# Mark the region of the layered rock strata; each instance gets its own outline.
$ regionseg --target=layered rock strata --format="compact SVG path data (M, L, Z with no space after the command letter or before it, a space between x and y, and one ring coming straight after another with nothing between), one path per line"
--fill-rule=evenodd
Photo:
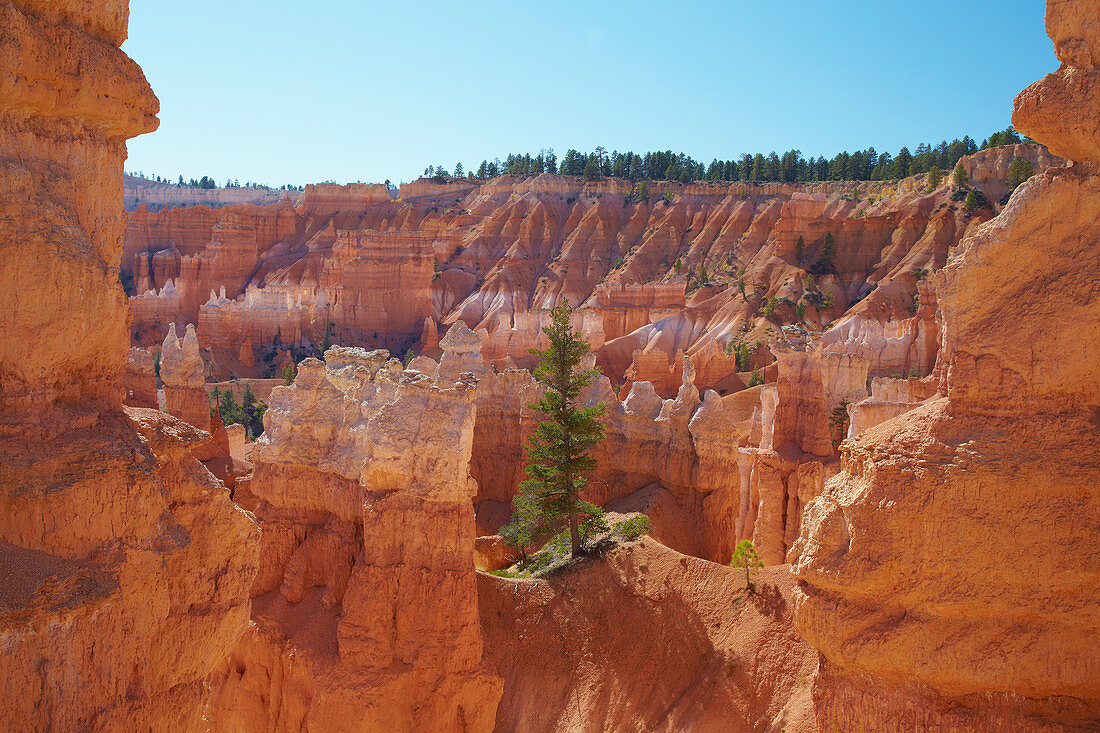
M866 431L843 447L842 472L807 509L795 574L800 582L798 628L821 653L821 672L814 689L819 721L826 730L861 725L868 729L1093 730L1100 724L1100 604L1097 594L1100 566L1094 543L1100 532L1100 377L1094 366L1100 358L1100 309L1095 274L1100 267L1100 143L1094 114L1100 94L1100 12L1092 1L1062 0L1048 3L1047 27L1063 66L1016 97L1015 127L1073 159L1073 165L1036 176L1016 191L1003 213L967 236L936 282L943 325L938 367L940 397Z
M740 388L732 345L767 342L767 330L796 320L815 330L840 319L837 339L859 342L870 375L927 374L934 360L935 329L927 318L902 326L924 302L918 281L945 263L949 252L971 227L995 213L987 207L969 214L954 200L948 183L928 193L924 177L886 182L751 185L653 183L650 200L633 200L629 181L589 182L548 174L537 178L408 185L399 200L364 186L308 188L298 199L265 206L191 207L152 212L140 208L131 214L122 265L134 278L135 339L149 346L163 339L168 323L197 323L202 338L237 376L259 376L259 367L239 355L240 344L319 346L328 328L333 344L384 345L400 354L420 337L423 353L434 353L436 332L460 320L483 336L484 355L500 368L532 365L528 348L545 346L540 333L551 307L566 298L578 309L576 326L597 352L600 366L617 385L649 380L662 398L674 397L680 385L683 354L696 365L696 387L727 393ZM1040 147L1019 145L983 151L963 161L973 181L997 202L1013 158L1021 155L1041 170L1059 161ZM827 235L834 236L837 252L832 268L820 262ZM767 357L760 352L752 367L764 367Z
M326 362L304 360L293 385L272 390L263 433L253 452L255 471L250 484L237 490L241 501L254 508L263 530L262 565L255 584L252 627L219 673L220 693L211 713L215 730L489 730L501 692L501 681L483 660L474 565L474 482L468 471L475 427L475 377L461 374L453 386L442 387L431 378L408 370L383 351L337 348L326 351Z
M119 50L127 28L127 2L19 2L0 2L0 290L5 323L0 334L0 593L0 728L7 730L200 730L209 674L236 644L247 623L258 533L249 516L232 505L227 491L190 453L210 436L160 411L122 407L129 345L128 314L117 271L124 225L121 182L126 138L155 129L157 102L137 66Z

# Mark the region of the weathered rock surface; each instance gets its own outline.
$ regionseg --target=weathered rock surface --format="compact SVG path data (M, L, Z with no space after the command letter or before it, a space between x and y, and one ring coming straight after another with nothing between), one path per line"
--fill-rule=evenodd
M0 556L0 730L201 730L209 674L236 644L247 623L258 539L255 523L231 503L228 492L190 453L210 436L160 411L122 407L129 347L128 316L116 268L121 253L124 218L121 182L126 138L155 129L157 103L138 67L117 48L126 36L127 4L124 0L95 2L18 0L0 3L0 294Z
M814 696L823 728L1019 730L1094 730L1100 723L1100 559L1094 546L1100 533L1100 373L1100 307L1095 276L1100 267L1100 177L1094 175L1097 153L1096 115L1084 113L1100 99L1100 86L1093 79L1100 33L1095 2L1068 0L1048 4L1048 29L1064 66L1019 96L1014 120L1021 131L1065 154L1079 157L1072 168L1046 171L1016 191L1005 211L967 236L936 281L943 327L937 372L942 396L866 431L842 447L842 472L807 509L795 574L799 580L798 627L823 657Z
M205 367L200 351L199 342L193 325L188 325L182 339L177 337L174 324L172 323L161 347L161 365L160 370L166 401L166 411L196 427L208 431L212 429L210 399L205 387Z
M496 715L496 731L698 731L815 730L809 683L817 663L813 651L794 631L790 599L793 583L785 565L757 572L755 594L744 594L744 578L740 571L676 553L648 538L622 546L543 580L513 580L478 574L478 593L488 656L504 677L504 695Z
M926 194L924 177L888 182L744 185L653 183L650 201L627 201L631 184L617 180L593 182L545 174L537 178L407 184L396 201L381 187L310 186L298 199L264 206L184 207L153 212L141 207L130 215L122 266L134 276L134 338L148 346L163 339L168 323L194 323L222 366L238 376L259 376L262 366L240 352L241 344L319 346L328 327L332 343L386 347L399 355L419 340L424 353L435 356L436 336L458 320L482 335L484 356L500 369L533 364L528 348L545 346L539 329L547 323L548 309L565 298L578 307L575 325L596 350L600 366L617 387L649 380L661 397L674 397L681 383L683 356L693 358L697 387L725 394L744 387L729 349L734 342L764 342L775 323L796 320L795 303L804 302L804 324L815 329L842 317L836 339L858 339L870 375L927 374L935 358L934 304L910 324L922 273L938 269L969 228L994 213L986 208L969 217L952 199L949 185ZM1040 171L1059 161L1037 145L989 149L963 160L973 181L999 202L1013 157L1027 157ZM829 233L837 238L836 272L809 278ZM769 297L780 304L771 322L762 313ZM705 266L712 284L697 288L693 279ZM753 367L764 367L771 357L757 349ZM801 260L794 249L800 236L806 244Z
M252 592L255 602L251 629L217 676L220 691L211 713L215 730L489 730L501 692L501 681L483 660L474 564L474 482L468 473L475 423L474 378L467 376L445 389L418 373L407 372L384 351L336 348L326 351L326 363L306 359L293 385L272 390L263 433L254 452L255 473L241 500L253 505L263 531L262 565Z
M135 407L158 408L158 402L156 374L154 355L148 351L139 347L131 347L122 380L124 391L124 401L126 405Z

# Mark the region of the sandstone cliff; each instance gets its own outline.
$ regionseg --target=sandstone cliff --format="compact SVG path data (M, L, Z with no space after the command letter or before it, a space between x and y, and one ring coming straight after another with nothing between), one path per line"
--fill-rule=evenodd
M479 574L478 591L488 656L504 677L504 696L496 715L495 730L537 733L556 731L815 731L809 685L815 665L813 650L794 632L790 599L793 583L785 565L756 574L757 593L745 594L743 576L733 569L678 554L647 538L587 560L545 580L507 579Z
M952 198L948 184L927 193L924 177L888 182L747 185L654 183L649 200L633 201L629 183L617 180L587 183L568 177L546 175L527 179L504 177L486 182L410 183L394 201L381 186L311 186L297 199L264 206L190 207L153 212L142 208L130 214L122 265L134 278L135 339L148 346L163 339L168 323L194 323L218 360L239 376L259 376L262 366L241 356L242 344L320 346L327 328L334 343L386 347L400 354L433 328L460 320L483 335L484 354L500 368L531 365L527 348L540 345L548 309L567 296L577 309L577 326L597 352L600 367L617 385L649 380L662 398L675 396L685 353L695 361L697 388L731 392L742 386L731 351L733 344L765 342L779 324L800 321L817 330L835 320L841 341L859 335L859 355L873 375L928 373L935 358L934 300L926 307L917 292L926 273L940 268L966 231L995 213L986 207L969 216ZM1024 156L1040 171L1060 161L1038 146L1019 145L983 151L963 161L973 181L998 201L1013 157ZM835 267L819 264L827 234L836 239ZM901 324L922 308L926 315L908 332ZM757 349L751 367L765 367L770 356ZM421 339L420 347L429 353L436 344Z
M121 182L126 138L155 129L157 102L139 69L118 49L127 32L126 1L10 0L0 4L0 287L4 324L0 334L0 605L0 726L5 730L192 730L200 728L210 672L237 642L247 623L258 533L251 519L230 502L228 492L189 452L210 436L155 410L123 408L123 372L129 356L128 311L117 273L124 225Z
M1100 77L1100 9L1088 0L1051 0L1046 25L1063 66L1016 97L1015 127L1075 161L1070 167L1048 170L1018 189L1001 215L969 233L935 281L942 318L942 343L937 368L940 397L866 431L842 447L842 472L807 509L794 573L800 581L798 628L821 653L821 671L814 690L819 722L827 729L1095 730L1100 723L1100 622L1097 592L1100 566L1094 544L1100 533L1100 377L1094 365L1100 357L1100 309L1095 274L1100 268L1100 138L1096 125Z
M238 487L237 500L253 508L264 532L261 568L253 589L254 607L251 628L218 674L219 694L210 714L216 730L489 730L501 692L501 681L483 660L474 565L474 482L468 473L475 423L474 377L463 375L454 386L443 387L417 372L407 372L386 353L334 347L326 352L326 362L305 360L293 385L272 390L263 434L254 452L255 473L249 485Z

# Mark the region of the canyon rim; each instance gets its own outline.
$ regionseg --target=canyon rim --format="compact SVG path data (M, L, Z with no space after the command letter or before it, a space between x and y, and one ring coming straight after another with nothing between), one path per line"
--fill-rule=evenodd
M128 33L128 0L0 0L0 727L5 730L306 731L1083 731L1100 729L1100 12L1094 0L1047 0L1046 27L1061 66L1015 97L1012 136L958 148L948 168L761 181L719 167L659 177L613 173L601 150L577 171L531 170L529 158L493 175L435 172L403 185L318 183L281 189L177 183L124 174L127 139L156 131L160 106L142 71L120 48ZM532 350L550 350L551 309L567 301L589 379L574 395L578 411L594 407L603 436L580 494L605 513L583 556L568 558L556 525L517 542L513 515L548 386ZM749 545L760 566L733 567Z

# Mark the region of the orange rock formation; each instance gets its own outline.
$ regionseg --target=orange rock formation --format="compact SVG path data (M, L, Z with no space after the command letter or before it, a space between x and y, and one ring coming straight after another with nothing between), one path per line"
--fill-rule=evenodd
M138 67L119 50L128 26L126 1L11 0L0 3L0 286L4 326L0 333L0 578L0 728L7 730L198 730L208 695L207 676L236 644L247 623L258 536L254 522L230 502L227 489L192 458L190 450L210 436L155 410L121 407L129 341L126 301L117 277L124 223L121 180L126 138L155 129L157 102Z
M262 565L253 589L254 607L252 627L217 676L221 688L211 714L215 730L490 730L502 684L483 659L474 564L474 482L468 473L475 422L474 378L466 374L453 387L441 388L430 378L406 371L386 353L336 347L326 352L326 362L304 361L293 386L273 389L263 434L254 453L255 473L249 485L238 489L239 500L254 508L263 530Z
M504 677L504 695L496 716L496 731L752 731L757 730L816 731L809 684L816 664L812 649L794 633L790 599L793 583L785 565L757 572L756 594L745 594L743 575L734 569L683 556L646 537L543 580L515 580L478 575L481 616L489 657Z
M1091 0L1050 0L1046 25L1063 66L1016 97L1015 127L1073 159L1071 167L1048 170L1018 189L1001 215L968 234L936 281L943 326L937 373L941 397L866 431L843 447L842 472L807 509L795 573L800 581L798 628L821 653L821 673L814 689L819 721L825 729L1095 730L1100 724L1100 565L1094 545L1100 533L1100 371L1100 311L1095 274L1100 268L1100 138L1095 111L1100 92L1100 8Z
M806 325L816 328L841 317L834 339L860 339L859 355L872 376L927 374L935 360L934 301L915 300L923 272L940 268L967 230L994 213L985 208L970 217L953 202L948 184L926 194L924 177L888 182L747 185L654 183L650 201L627 202L630 184L616 180L591 183L545 174L536 178L408 184L396 201L380 186L311 186L298 198L264 206L184 207L153 212L142 207L131 213L122 264L134 277L135 338L146 346L162 340L169 323L194 323L221 363L239 376L258 376L262 367L241 351L242 344L319 346L328 326L336 343L385 346L401 354L419 338L425 353L434 353L437 326L461 320L483 336L484 355L500 368L531 365L529 347L540 346L548 308L566 297L578 307L576 325L597 351L599 365L617 386L650 380L660 397L673 397L681 384L683 354L693 357L697 387L728 393L744 386L728 348L733 342L763 343L775 323L796 320L795 303L804 302ZM1060 161L1038 146L1019 145L983 151L963 161L973 180L995 201L1003 194L1009 163L1020 154L1041 170ZM837 242L836 272L808 278L829 233ZM778 303L772 322L762 315L768 298ZM764 367L771 358L757 349L752 367ZM705 268L711 283L700 287L694 278ZM800 259L795 247L800 236L806 244Z

